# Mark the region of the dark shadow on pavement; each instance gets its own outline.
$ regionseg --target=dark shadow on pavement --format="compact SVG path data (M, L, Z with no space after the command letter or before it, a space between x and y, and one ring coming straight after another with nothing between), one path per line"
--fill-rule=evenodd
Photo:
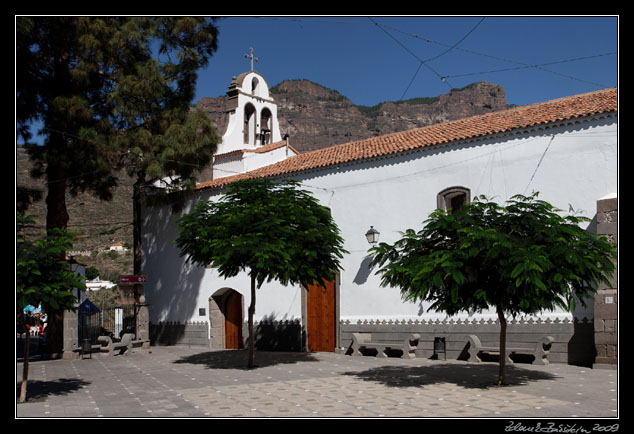
M206 366L209 369L232 369L249 370L248 366L248 350L220 350L200 353L185 356L173 362L179 364L194 364ZM259 368L283 364L290 364L302 362L315 362L319 360L309 353L305 352L279 352L255 351L254 358L255 368Z
M83 380L62 378L52 381L28 380L27 385L27 398L26 403L43 400L50 395L66 395L78 391L81 387L91 384ZM20 397L21 384L21 380L16 381L16 397Z
M357 372L346 372L342 374L360 379L380 383L387 386L400 387L421 387L441 383L451 383L465 388L484 389L497 386L498 364L460 364L448 363L431 366L384 366ZM535 381L556 379L555 376L545 372L521 368L511 365L506 365L506 385L517 385Z

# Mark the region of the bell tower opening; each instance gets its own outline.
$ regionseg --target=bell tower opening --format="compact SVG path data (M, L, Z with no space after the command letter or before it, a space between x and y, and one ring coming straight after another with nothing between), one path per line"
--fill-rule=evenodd
M268 108L264 108L261 113L260 130L260 134L261 138L260 143L264 145L272 143L271 139L272 123L272 116L271 112Z
M256 122L256 108L251 104L249 103L245 105L244 112L243 144L253 145L255 144L256 130L257 127Z

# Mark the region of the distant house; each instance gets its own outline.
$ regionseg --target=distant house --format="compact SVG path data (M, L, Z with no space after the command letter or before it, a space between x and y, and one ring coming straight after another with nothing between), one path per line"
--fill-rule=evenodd
M117 285L117 284L110 281L102 281L99 277L95 278L95 279L86 281L86 290L89 291L97 291L101 289L108 289L113 287Z
M125 247L124 246L122 242L117 242L113 244L112 244L109 249L110 251L123 252L127 252L129 249Z

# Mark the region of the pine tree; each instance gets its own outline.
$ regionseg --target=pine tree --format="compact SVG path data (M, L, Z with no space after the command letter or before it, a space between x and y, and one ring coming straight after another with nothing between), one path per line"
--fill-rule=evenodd
M18 131L35 166L31 174L36 177L47 177L47 228L66 228L68 221L65 199L66 191L75 194L87 190L108 201L116 184L115 171L124 167L139 177L145 184L169 175L177 175L184 182L193 176L194 170L209 162L219 139L212 123L200 112L191 111L190 105L194 95L198 69L206 65L217 46L217 30L212 20L200 17L16 17L16 108ZM33 144L29 126L39 122L44 140L42 145Z
M210 162L220 139L210 119L203 112L192 110L191 103L194 96L198 70L206 65L217 48L217 30L213 19L201 17L41 17L16 17L16 112L18 132L34 164L31 176L46 178L47 230L67 228L69 217L66 205L66 193L74 195L87 190L103 200L110 200L117 183L116 171L124 169L136 179L134 192L134 273L140 273L140 211L146 187L169 176L171 183L170 198L193 187L196 171ZM44 143L35 145L30 128L33 124L40 125Z

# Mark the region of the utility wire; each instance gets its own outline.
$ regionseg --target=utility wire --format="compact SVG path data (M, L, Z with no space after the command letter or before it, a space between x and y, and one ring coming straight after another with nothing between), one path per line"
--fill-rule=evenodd
M572 80L590 84L600 87L610 87L605 84L594 82L543 68L544 65L568 62L616 54L617 53L610 53L587 57L567 60L559 62L555 62L536 65L531 65L514 60L507 59L497 56L456 47L462 40L453 45L433 40L417 34L411 33L383 24L379 24L373 21L375 25L386 28L429 43L433 43L442 46L449 47L447 51L435 57L429 59L423 60L414 55L420 62L423 62L435 59L454 49L471 54L489 58L500 61L521 65L525 68L534 68ZM318 19L316 20L280 17L257 17L257 18L278 20L283 21L291 21L313 23L348 24L360 24L360 21L330 20L326 20ZM487 71L460 75L450 75L439 77L446 82L447 78L510 71L524 68L512 68L506 69ZM413 77L410 81L409 88L420 69L420 64ZM386 32L391 37L404 48L413 55L410 50ZM455 86L448 85L452 88ZM408 91L406 90L403 95Z
M576 78L552 71L541 68L543 66L567 63L583 60L598 58L617 54L615 51L610 53L605 53L594 55L556 61L539 64L524 64L520 63L522 66L492 70L470 73L449 75L445 77L462 77L492 73L499 72L504 72L523 69L531 68L544 69L542 70L570 78L580 80ZM597 84L601 86L608 87L597 83L588 82L588 83Z
M454 88L445 79L444 81L442 76L436 71L428 65L427 65L426 61L422 59L414 53L397 39L390 33L385 30L382 26L373 20L369 17L367 18L385 33L399 45L420 62L424 66L428 69L444 82L451 88Z
M455 48L463 41L483 22L486 17L483 17L466 35L457 42L442 53L436 56L427 59L422 61L409 83L407 87L401 96L400 100L404 100L403 99L417 75L420 69L424 62L428 62L439 58L443 56L451 51ZM441 76L441 80L446 83L446 76L444 80ZM454 87L450 85L451 89Z
M478 56L487 57L499 61L521 65L523 68L514 68L504 69L459 75L449 75L444 78L453 77L458 77L472 75L485 74L495 72L510 71L518 69L531 68L539 69L544 71L570 79L595 85L601 87L609 87L604 84L593 82L553 71L541 67L547 65L570 62L595 58L604 56L618 54L613 52L565 60L541 64L537 64L533 65L518 61L462 48L454 46L453 49ZM437 41L415 34L406 32L390 26L382 24L386 28L429 43L433 43L442 46L451 47L449 44Z
M483 22L486 17L483 17L467 34L452 46L442 53L438 55L428 59L426 59L426 62L428 62L436 59L448 53L454 49L462 42L472 33L474 32L479 25Z
M452 89L454 87L446 80L448 76L442 76L428 65L427 62L438 59L453 50L471 34L476 30L479 25L483 22L486 17L481 18L479 22L458 41L443 52L437 55L427 59L421 59L404 45L388 32L379 24L368 16L368 19L388 35L409 53L417 59L420 63L417 69L400 98L402 100L414 81L420 70L423 65L430 70Z

